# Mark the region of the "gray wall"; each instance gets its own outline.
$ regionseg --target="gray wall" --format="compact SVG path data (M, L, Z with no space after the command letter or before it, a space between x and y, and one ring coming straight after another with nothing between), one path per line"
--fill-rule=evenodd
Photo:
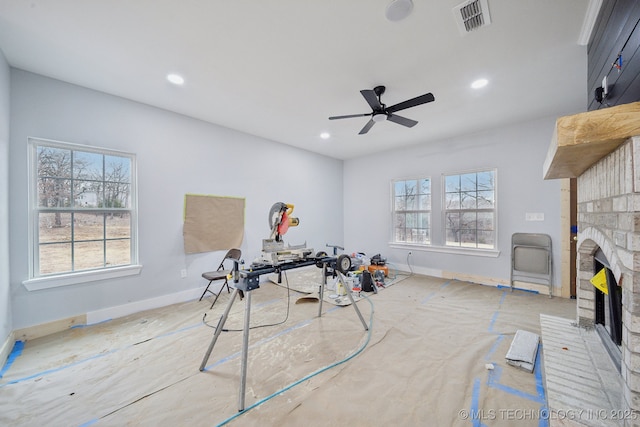
M294 216L300 217L300 226L291 229L284 238L287 243L298 244L306 241L309 247L322 249L328 243L343 243L342 161L329 158L123 99L18 70L11 69L11 119L9 196L11 221L10 250L10 282L13 295L13 328L17 329L84 313L204 286L206 282L200 276L202 272L217 267L223 252L184 255L182 233L183 200L185 193L212 194L246 198L245 223L245 239L242 246L243 256L248 263L259 255L263 238L268 238L268 213L272 203L280 201L295 204ZM142 271L139 276L28 292L21 283L28 277L27 240L27 137L39 137L128 151L138 154L139 249ZM180 269L188 269L188 277L181 280ZM0 120L6 120L6 114L2 114Z
M494 278L508 281L510 276L510 238L514 232L545 233L551 235L553 241L556 284L559 287L560 243L560 180L545 181L542 177L542 166L551 139L556 117L519 124L466 136L450 139L345 162L344 182L345 204L345 243L349 251L361 251L370 255L381 253L393 264L402 267L407 265L407 251L412 250L411 263L414 271L438 275L442 270L487 278ZM499 258L491 258L420 250L415 248L395 249L388 246L391 240L390 181L394 179L430 176L432 180L432 240L434 245L444 245L440 212L442 192L441 175L480 169L497 167L498 241ZM525 221L526 212L544 214L544 222Z
M9 215L8 211L9 173L9 164L8 159L9 155L10 113L10 70L3 53L0 50L0 349L12 330L12 314L10 297L9 272ZM5 362L0 357L0 367Z

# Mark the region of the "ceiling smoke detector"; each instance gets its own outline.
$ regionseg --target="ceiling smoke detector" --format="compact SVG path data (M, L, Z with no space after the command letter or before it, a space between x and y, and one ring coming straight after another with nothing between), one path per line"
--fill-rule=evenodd
M460 31L464 35L480 28L491 24L491 20L489 12L488 1L486 0L467 0L453 9L455 19Z

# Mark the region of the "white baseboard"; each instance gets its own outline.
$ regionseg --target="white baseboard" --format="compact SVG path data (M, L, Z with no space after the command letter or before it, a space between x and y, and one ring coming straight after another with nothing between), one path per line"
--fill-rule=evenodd
M198 299L202 294L203 288L195 288L179 292L134 302L93 311L80 315L64 319L60 319L45 323L31 326L13 331L10 336L11 342L5 343L0 352L0 357L4 356L5 346L9 346L7 355L11 352L13 345L15 339L26 341L48 335L82 325L90 325L117 318L139 312L169 305ZM215 293L216 289L212 286L212 289Z
M89 325L125 316L142 311L148 310L174 304L193 300L199 298L203 291L200 287L179 292L134 302L117 306L109 307L102 309L89 312L86 315L86 324Z
M394 266L400 271L404 273L411 273L428 276L437 277L441 278L444 271L437 269L427 268L423 267L411 266L404 264L395 264Z
M3 368L8 358L12 351L15 344L15 336L13 330L8 336L5 341L0 348L0 371Z

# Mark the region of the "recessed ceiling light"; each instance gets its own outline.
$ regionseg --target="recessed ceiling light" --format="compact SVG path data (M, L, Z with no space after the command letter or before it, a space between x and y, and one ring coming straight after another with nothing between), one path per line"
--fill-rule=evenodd
M330 138L331 135L327 132L323 132L320 134L320 138L322 139L326 139L325 140Z
M475 80L471 85L472 88L475 89L479 89L484 87L488 84L488 80L483 78L481 79Z
M402 20L409 16L413 8L413 4L412 0L394 0L387 6L386 10L385 15L388 20L393 22Z
M181 76L177 74L168 74L167 76L167 80L173 84L177 85L181 85L184 84L184 78Z

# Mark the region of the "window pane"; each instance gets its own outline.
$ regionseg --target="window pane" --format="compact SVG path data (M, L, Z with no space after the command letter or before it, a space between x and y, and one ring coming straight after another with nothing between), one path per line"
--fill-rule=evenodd
M495 230L494 223L494 212L478 212L477 217L477 226L478 230Z
M489 209L494 208L494 191L478 191L478 196L477 201L478 205L478 209Z
M82 213L76 213L74 216L74 241L93 240L100 240L104 239L104 214Z
M71 202L71 180L58 178L40 178L38 181L38 207L69 207Z
M459 226L460 214L455 212L447 212L445 215L445 226L448 228L455 229L459 228Z
M430 215L425 213L419 213L418 216L418 226L419 228L428 229L430 228Z
M78 208L94 208L103 206L102 199L103 192L102 191L102 183L100 182L84 180L74 180L73 182L74 206Z
M406 218L404 213L397 213L395 216L395 227L401 228L405 228L406 224Z
M445 207L447 210L452 209L460 209L461 204L460 203L460 193L446 193L445 198Z
M417 197L414 193L414 195L407 195L406 198L406 210L417 210L418 205L417 201Z
M413 228L417 226L417 214L415 213L410 213L406 214L406 227L409 228Z
M460 234L460 238L461 246L468 247L476 247L476 231L474 230L463 229Z
M71 178L71 150L51 147L41 147L43 146L37 148L37 173L38 177L46 177Z
M476 191L477 187L476 186L476 180L477 174L475 173L471 173L469 174L464 174L460 176L461 187L461 191Z
M130 229L131 231L131 225L130 223L131 219L130 214L125 212L121 213L116 213L106 215L106 239L125 238L130 238L131 236Z
M494 171L486 171L477 173L477 182L478 190L494 190Z
M402 211L406 210L405 196L399 196L397 197L395 197L394 209L398 211Z
M105 207L114 208L128 208L130 205L129 198L130 200L130 184L106 182L105 185Z
M126 239L120 240L110 240L106 242L107 253L106 264L108 266L126 265L131 264L131 257L130 240Z
M461 200L461 209L476 209L477 204L476 201L476 193L474 192L464 192L460 194Z
M422 239L420 243L430 243L430 230L428 229L421 229L419 230L420 232L422 237L421 237Z
M493 248L495 245L495 239L494 232L492 231L478 231L477 233L478 243L478 247L481 248Z
M394 184L394 193L396 197L406 195L405 186L405 182L403 181L396 181Z
M459 231L456 229L451 229L447 228L446 231L446 243L447 245L451 245L458 246L460 241L459 236Z
M41 213L38 215L39 221L39 243L58 242L67 242L71 241L71 214L58 212L54 213Z
M47 274L68 272L72 271L72 264L71 243L62 243L60 244L45 244L39 246L39 258L40 262L39 267L39 274L43 275Z
M97 242L78 242L74 243L74 270L80 270L100 268L104 267L104 241L99 241Z
M460 177L456 175L452 176L446 176L445 179L445 191L448 192L456 192L460 191Z
M395 237L396 241L401 242L405 242L406 240L405 228L403 227L401 228L396 228L395 231Z
M131 167L131 160L127 158L105 155L105 180L108 181L118 183L130 183L131 181L130 173Z
M429 194L419 195L419 200L418 209L421 210L427 210L427 211L431 209L431 197Z
M420 182L420 194L431 194L430 187L430 179L421 179Z
M465 229L476 229L476 212L463 212L461 215L460 224L460 228Z
M417 193L417 185L416 181L405 181L406 195L409 196L415 196Z
M94 153L78 151L74 151L73 156L73 178L80 179L102 181L103 179L103 155L98 153Z

